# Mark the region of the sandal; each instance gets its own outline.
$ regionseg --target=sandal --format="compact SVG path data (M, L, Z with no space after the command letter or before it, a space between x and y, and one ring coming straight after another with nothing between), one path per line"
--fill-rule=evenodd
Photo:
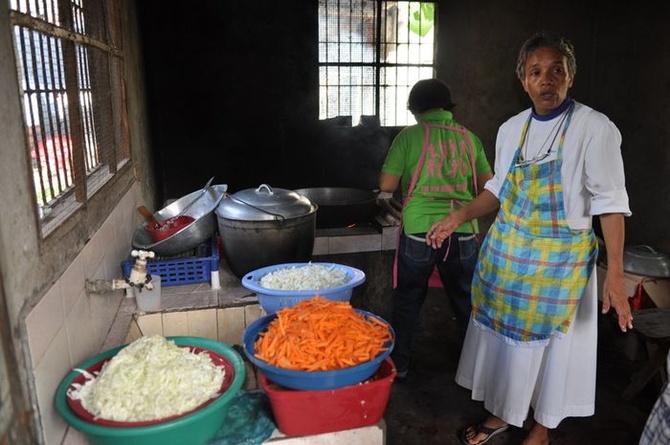
M478 442L474 443L469 442L467 438L467 434L468 428L463 429L459 437L461 441L464 445L482 445L488 442L492 438L498 434L506 431L510 426L506 424L498 428L491 428L486 426L482 424L477 424L472 427L475 436L480 433L486 434L488 436L486 438Z

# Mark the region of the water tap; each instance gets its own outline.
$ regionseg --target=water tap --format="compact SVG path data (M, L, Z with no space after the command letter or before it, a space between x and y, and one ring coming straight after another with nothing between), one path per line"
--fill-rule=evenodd
M144 289L149 290L153 290L153 285L151 281L151 276L148 272L147 267L147 259L156 257L154 251L136 250L132 250L131 255L135 259L129 275L126 279L98 280L86 280L86 293L103 293L121 289L135 288L140 292Z

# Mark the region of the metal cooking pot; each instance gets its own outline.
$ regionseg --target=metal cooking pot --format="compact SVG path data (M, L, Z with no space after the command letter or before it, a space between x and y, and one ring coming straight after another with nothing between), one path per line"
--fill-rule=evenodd
M343 187L318 187L297 189L294 191L306 197L318 207L316 222L317 228L339 228L358 223L368 223L380 209L377 204L378 192L364 189Z
M624 256L623 260L624 271L638 275L657 278L670 278L670 255L656 250L653 247L645 245L638 245L636 246L626 246L624 249Z
M217 217L219 233L225 258L232 272L240 279L249 272L264 267L284 263L309 261L312 254L315 237L317 205L294 191L278 188L273 188L266 184L262 184L258 188L242 190L221 200L215 212Z

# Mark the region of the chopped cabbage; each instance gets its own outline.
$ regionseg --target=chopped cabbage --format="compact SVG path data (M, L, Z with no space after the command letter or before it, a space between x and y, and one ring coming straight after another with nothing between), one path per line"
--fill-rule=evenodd
M334 268L334 266L329 267L309 263L308 265L299 267L293 266L282 269L277 269L261 277L260 281L260 285L268 289L283 290L317 290L337 287L346 284L349 280L345 272L341 269Z
M74 399L80 399L83 407L97 418L118 421L144 421L160 419L180 414L192 410L208 400L217 396L222 385L226 369L213 363L207 352L194 353L189 347L181 347L159 335L143 336L122 349L110 360L104 364L97 376L90 378L83 384L69 390L67 395Z

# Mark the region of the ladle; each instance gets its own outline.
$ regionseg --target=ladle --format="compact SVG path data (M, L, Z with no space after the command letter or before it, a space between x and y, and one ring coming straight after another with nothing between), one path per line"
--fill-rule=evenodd
M171 224L175 220L186 213L186 211L190 209L202 196L204 196L214 179L213 175L207 182L199 194L190 202L176 215L168 219L163 225L167 225Z
M208 181L198 195L192 200L176 215L161 221L157 220L152 212L144 206L138 207L138 210L152 227L158 230L164 230L169 228L178 218L182 216L206 193L214 179L214 175Z

